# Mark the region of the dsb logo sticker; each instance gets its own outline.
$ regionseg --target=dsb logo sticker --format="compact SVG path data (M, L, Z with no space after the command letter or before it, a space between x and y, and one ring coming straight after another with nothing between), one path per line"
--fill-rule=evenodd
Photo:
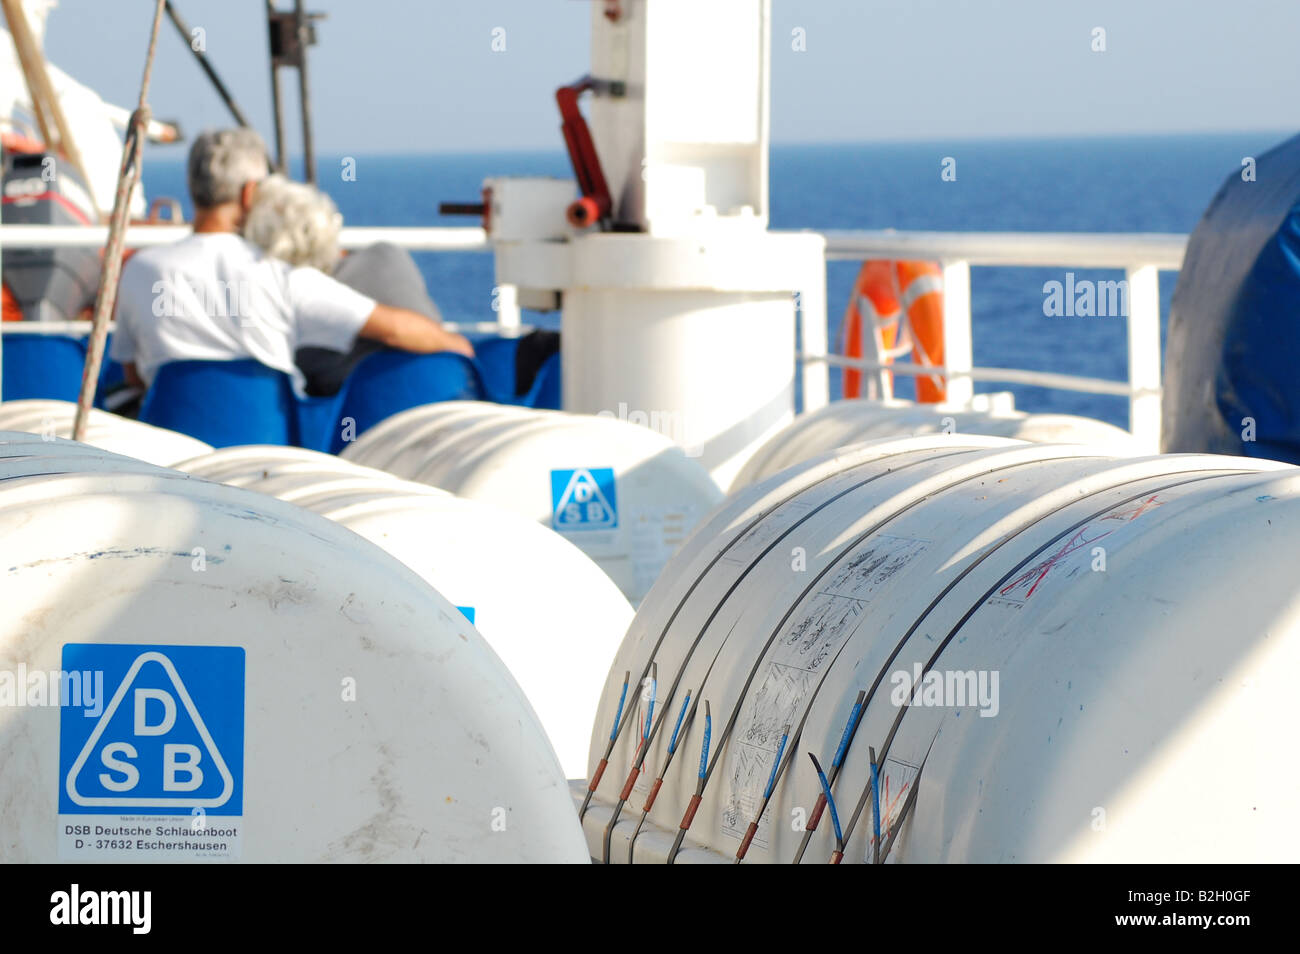
M215 816L242 816L245 650L239 647L68 644L63 647L63 670L102 671L110 699L98 720L87 719L80 707L63 706L60 727L60 814L190 814L195 807Z
M552 470L551 483L553 514L553 529L561 531L584 530L608 530L618 527L617 501L615 476L612 468L579 468L568 470Z

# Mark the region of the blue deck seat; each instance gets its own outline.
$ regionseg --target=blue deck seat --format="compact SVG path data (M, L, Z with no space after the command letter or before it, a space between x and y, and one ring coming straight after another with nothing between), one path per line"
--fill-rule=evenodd
M557 353L547 358L540 368L528 394L521 398L518 403L531 408L561 410L562 400L561 354Z
M5 334L3 345L2 387L4 400L41 399L72 401L78 400L86 352L83 341L67 336L30 334Z
M335 428L330 449L336 453L344 447L342 423L350 419L356 436L388 417L410 408L443 401L485 399L486 393L478 368L470 359L456 353L413 354L394 351L381 351L365 357L352 373L346 386L339 419L340 425Z
M331 452L335 442L336 434L341 435L341 424L342 408L349 388L346 382L337 395L313 397L295 398L295 424L293 442L296 446L327 453Z
M489 398L499 403L512 404L518 403L518 396L515 391L516 379L516 359L519 342L517 337L488 336L471 338L477 363Z
M139 419L147 423L185 433L217 447L247 444L292 445L297 427L297 411L289 377L282 372L250 359L227 361L178 361L160 366L143 402Z

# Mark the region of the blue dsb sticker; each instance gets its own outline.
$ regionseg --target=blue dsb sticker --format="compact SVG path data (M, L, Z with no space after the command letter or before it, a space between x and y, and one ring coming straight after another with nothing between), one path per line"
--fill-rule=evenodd
M245 649L237 647L68 644L63 647L63 671L102 672L107 701L99 714L66 704L60 713L60 814L188 815L197 807L214 816L242 816L245 678Z
M615 529L618 525L617 497L615 476L612 468L578 468L551 471L551 484L553 515L553 528L560 531L601 530Z

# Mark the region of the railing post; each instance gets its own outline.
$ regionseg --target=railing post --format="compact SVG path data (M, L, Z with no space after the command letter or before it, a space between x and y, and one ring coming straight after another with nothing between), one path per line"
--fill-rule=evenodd
M1154 264L1129 268L1126 273L1128 292L1128 356L1130 395L1130 431L1152 454L1160 450L1161 412L1161 367L1159 273Z
M798 315L801 341L799 350L804 354L821 355L829 353L829 344L825 256L824 251L797 293ZM802 400L802 413L809 413L829 404L829 365L824 361L800 361Z
M493 306L497 313L498 324L503 328L518 329L521 324L521 313L518 301L517 286L510 284L500 284L494 290L494 297Z
M950 402L969 404L973 398L973 381L969 373L973 366L971 311L970 266L966 260L942 262L944 301L943 323L944 339L944 365L948 368L947 387L947 398Z

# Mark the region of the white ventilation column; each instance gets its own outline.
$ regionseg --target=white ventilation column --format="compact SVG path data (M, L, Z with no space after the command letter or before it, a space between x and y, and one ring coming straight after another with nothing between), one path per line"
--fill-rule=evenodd
M767 231L770 57L770 0L624 0L616 5L592 4L592 91L584 96L583 106L612 200L609 230L541 236L534 240L496 240L498 284L518 285L522 300L541 301L559 291L562 304L564 409L638 420L661 430L699 457L720 485L727 486L749 452L794 418L796 312L800 312L813 344L825 339L824 238L811 234L775 235ZM826 401L824 372L805 376L806 402L815 407Z

